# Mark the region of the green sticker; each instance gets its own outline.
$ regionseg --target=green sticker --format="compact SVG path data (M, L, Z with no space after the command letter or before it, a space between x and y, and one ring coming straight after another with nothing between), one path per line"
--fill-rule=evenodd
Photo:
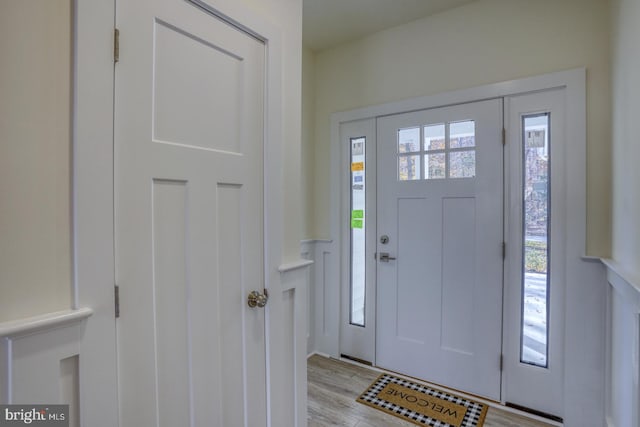
M363 227L363 220L359 219L352 219L351 222L351 228L356 229L362 229Z
M352 213L352 219L360 219L364 218L364 210L353 210Z

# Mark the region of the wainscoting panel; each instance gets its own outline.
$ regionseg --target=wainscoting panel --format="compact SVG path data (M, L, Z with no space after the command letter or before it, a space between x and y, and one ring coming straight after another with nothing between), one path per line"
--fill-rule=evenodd
M608 427L640 427L640 282L635 281L612 260L603 260L607 268L607 278L610 285L608 299L607 352L608 358L607 381L607 405L606 410Z
M282 395L277 397L280 402L285 402L285 406L290 413L286 413L279 422L282 427L305 427L307 423L307 375L306 362L309 331L308 322L308 288L310 271L313 261L305 259L293 263L282 265L279 269L281 276L282 292L281 297L283 345L285 351L280 353L285 356L278 363L284 368L280 370L287 377L277 379L282 385ZM296 367L293 372L290 368L292 366ZM289 425L292 420L295 424Z
M82 360L81 347L86 319L93 313L89 308L59 312L0 324L0 403L7 404L70 404L70 426L79 426L79 365Z
M339 352L340 290L339 261L335 247L335 243L331 240L306 240L301 243L301 253L303 258L310 259L314 262L310 270L309 305L309 329L307 347L307 354L320 353L337 357Z
M314 327L315 311L313 293L313 279L315 268L315 244L311 241L301 241L300 253L301 259L307 260L313 262L307 269L307 281L308 285L307 294L306 332L306 350L307 354L311 354L314 350L315 340Z

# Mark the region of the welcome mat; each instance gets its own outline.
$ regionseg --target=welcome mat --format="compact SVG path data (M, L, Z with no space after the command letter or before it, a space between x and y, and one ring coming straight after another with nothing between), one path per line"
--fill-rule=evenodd
M437 427L482 427L488 409L486 405L457 396L387 374L382 374L356 400L361 403L406 420L417 425Z

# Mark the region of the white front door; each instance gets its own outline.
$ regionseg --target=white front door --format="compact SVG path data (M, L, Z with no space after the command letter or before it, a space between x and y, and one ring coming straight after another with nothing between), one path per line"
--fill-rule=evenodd
M256 426L266 426L265 309L247 307L247 294L254 290L262 292L264 286L263 235L263 169L265 44L187 0L122 0L117 6L117 23L121 39L120 60L116 67L116 275L121 301L118 326L120 426Z
M492 100L378 118L378 137L377 174L378 178L377 305L376 362L381 367L496 400L501 398L500 363L502 324L503 224L503 175L502 100Z

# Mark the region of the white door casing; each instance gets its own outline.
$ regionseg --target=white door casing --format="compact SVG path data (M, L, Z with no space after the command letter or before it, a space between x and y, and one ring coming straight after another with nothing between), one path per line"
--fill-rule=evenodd
M500 400L500 364L502 321L502 224L503 190L502 99L484 101L378 118L378 162L377 169L378 235L389 235L389 243L378 243L376 362L379 366L495 400ZM475 177L405 180L399 180L398 133L403 129L464 121L475 121ZM381 257L387 252L392 259L387 262ZM447 159L455 157L454 151L446 153ZM423 137L421 132L417 144L422 144ZM424 159L424 151L419 156Z
M121 312L118 328L120 409L121 425L171 425L264 426L267 422L265 340L265 310L246 306L249 291L264 289L263 175L265 44L190 2L171 0L118 3L117 23L123 42L116 74L116 278L120 288Z

